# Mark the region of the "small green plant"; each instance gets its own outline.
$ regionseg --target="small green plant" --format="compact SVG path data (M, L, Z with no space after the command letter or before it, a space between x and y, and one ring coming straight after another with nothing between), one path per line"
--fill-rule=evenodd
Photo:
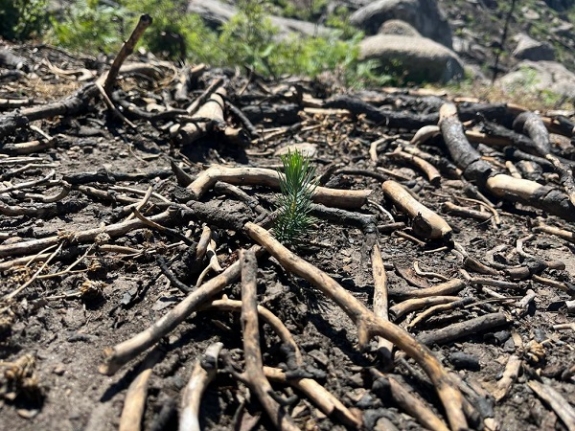
M311 198L316 186L315 175L315 169L310 163L309 159L305 157L302 153L295 151L282 156L281 159L283 166L283 175L280 171L280 186L282 194L278 202L278 213L274 227L274 235L280 242L293 245L298 243L301 238L309 229L314 220L309 214L311 210L312 199Z

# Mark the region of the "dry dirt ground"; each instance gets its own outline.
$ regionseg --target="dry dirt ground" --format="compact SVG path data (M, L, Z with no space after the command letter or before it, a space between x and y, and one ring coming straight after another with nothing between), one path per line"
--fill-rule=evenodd
M466 411L470 429L533 430L575 429L574 318L568 307L574 291L575 262L573 241L541 231L540 223L572 232L570 223L539 208L503 200L484 191L485 203L454 167L441 135L435 135L417 146L439 165L442 178L431 181L411 160L391 153L408 144L421 125L434 117L447 97L378 90L348 93L349 98L325 100L345 91L320 82L292 79L274 83L241 76L237 70L183 69L171 64L139 58L146 66L119 74L113 100L128 121L122 120L108 108L97 91L83 107L33 116L32 109L65 99L101 75L107 66L94 58L75 57L49 47L10 47L26 63L24 69L2 68L1 95L0 204L0 430L118 430L128 388L137 376L146 353L139 354L112 375L105 375L106 350L133 337L163 317L195 289L200 275L215 255L224 270L238 260L238 252L256 243L233 220L261 222L275 207L278 188L235 182L251 199L250 206L220 184L194 200L187 185L210 166L280 168L279 152L294 144L308 153L324 187L371 191L369 200L330 217L318 209L313 226L293 252L323 271L371 310L374 302L373 245L378 243L386 270L391 320L427 345L469 405ZM274 393L299 429L314 430L363 429L407 430L425 429L415 399L446 424L445 408L429 377L416 362L397 348L392 364L381 355L375 337L360 351L356 326L343 310L311 283L285 269L278 259L264 253L258 258L257 301L283 322L301 352L302 362L293 365L293 354L269 324L260 322L260 343L264 365L300 372L313 379L343 403L352 419L344 426L343 413L322 411L317 400L287 383L273 383ZM212 343L223 343L218 372L203 395L199 417L202 430L275 429L257 397L236 374L244 369L243 336L240 312L213 308L192 313L153 348L157 359L148 380L142 423L126 429L176 430L182 395L195 363ZM428 239L381 188L383 181L394 180L447 222L453 231L448 238ZM182 112L200 97L219 78L226 87L224 122L200 116L190 123L190 113ZM507 153L502 148L475 144L485 160L504 172ZM431 302L401 313L401 304L423 295L452 306L433 308ZM567 159L573 156L570 138L553 134L554 150ZM241 299L241 282L230 282L216 298ZM380 120L377 113L399 112L424 123ZM214 249L197 257L198 243L209 227ZM546 167L536 179L561 190L557 175ZM174 128L195 123L199 132L186 143ZM480 220L446 211L448 202L474 210ZM18 110L34 120L16 127L8 127ZM170 210L156 225L136 218L133 207L147 219ZM423 290L447 283L457 287L442 293ZM165 268L185 286L168 281ZM245 113L255 129L233 109L232 105ZM472 116L469 129L485 120ZM209 270L203 281L215 278L218 271Z

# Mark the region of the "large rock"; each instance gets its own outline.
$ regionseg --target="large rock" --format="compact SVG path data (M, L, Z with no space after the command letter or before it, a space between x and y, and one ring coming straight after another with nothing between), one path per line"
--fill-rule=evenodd
M394 19L405 21L412 26L423 36L431 39L449 48L452 48L452 34L447 20L443 13L439 8L435 0L376 0L353 13L350 17L350 22L357 27L364 31L367 35L372 35L377 33L382 24L386 21Z
M378 31L378 34L396 35L416 37L421 37L421 34L412 26L404 21L394 19L384 22Z
M561 22L561 23L553 27L551 30L552 33L558 36L569 38L575 38L575 36L573 32L573 28L574 28L573 24L566 22Z
M217 0L191 0L188 4L187 13L195 13L201 16L211 27L216 28L229 21L232 17L238 13L238 9L234 6ZM274 16L268 16L272 24L278 29L280 37L286 37L295 34L303 34L307 36L328 36L334 33L334 30L323 26L308 22L293 19Z
M509 73L498 79L497 84L509 93L521 91L534 92L532 91L549 92L558 96L563 96L571 99L575 98L575 74L570 71L563 65L557 62L545 61L534 62L532 61L522 61Z
M516 36L518 44L515 50L513 51L512 56L520 60L543 61L553 61L555 58L554 49L549 43L537 41L525 34L520 34Z
M366 60L377 60L381 65L383 70L388 70L395 73L403 73L408 80L418 82L438 82L443 83L453 80L462 79L464 72L464 68L462 62L456 54L444 46L424 37L415 37L391 35L375 35L364 39L360 44L360 58Z

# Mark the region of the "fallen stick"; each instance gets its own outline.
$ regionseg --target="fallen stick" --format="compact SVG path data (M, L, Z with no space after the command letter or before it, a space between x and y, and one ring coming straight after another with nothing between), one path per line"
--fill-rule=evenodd
M171 134L175 135L180 145L184 146L189 145L210 131L214 125L223 129L225 127L224 110L225 98L227 93L224 87L220 87L210 95L209 99L199 108L195 114L191 115L190 121L180 127L175 127L170 130Z
M452 430L462 431L467 429L467 421L462 410L462 394L453 385L445 370L429 349L420 343L404 330L398 326L376 316L363 304L334 280L326 274L290 251L273 238L269 232L253 223L246 223L245 229L249 235L279 261L284 268L294 274L303 278L315 286L331 299L350 317L357 327L359 348L363 349L367 346L370 338L374 336L381 336L389 340L417 361L427 374L434 384L445 409Z
M388 180L383 183L382 188L387 197L404 212L408 214L413 220L413 230L416 234L428 239L443 239L447 241L451 239L452 230L448 223L440 216L419 202L406 190L398 183L392 180Z
M458 279L454 279L426 288L403 290L390 290L388 295L395 297L400 297L419 298L440 296L451 295L457 293L465 287L465 281Z
M426 176L430 184L436 187L440 186L441 179L441 175L437 169L430 163L417 155L408 153L403 151L396 151L387 155L392 158L397 159L404 161L409 162L421 170Z
M553 235L555 235L561 238L570 242L575 243L575 233L562 229L552 226L548 226L541 222L537 222L533 228L533 232L544 232Z
M268 379L278 382L287 383L304 393L307 397L319 407L321 411L327 415L334 415L347 425L357 428L361 427L361 421L354 415L334 396L314 380L307 378L288 378L283 370L268 367L264 367L264 373ZM289 345L294 353L297 364L301 365L303 362L300 351L291 334L280 319L263 306L259 305L257 307L258 315L268 323L280 338L283 343ZM237 301L227 299L215 300L200 309L214 309L236 311L241 311L242 301Z
M471 297L466 297L456 301L445 304L439 304L431 307L419 314L407 325L406 329L411 331L418 325L424 321L430 318L434 314L438 312L443 312L449 310L453 310L459 308L461 308L474 302L474 299Z
M145 31L152 23L152 18L147 14L141 15L135 28L126 42L122 46L118 54L115 58L111 66L109 71L98 80L97 84L102 86L109 97L111 97L111 91L121 67L125 60L133 51L137 43Z
M145 405L149 377L151 376L153 367L158 361L162 355L162 351L158 348L149 353L142 363L138 376L132 382L129 387L125 398L124 405L120 420L119 431L140 431Z
M483 159L480 153L472 147L466 137L461 123L457 116L457 109L452 103L445 103L440 109L440 119L439 124L447 147L456 165L462 169L465 178L477 184L479 188L486 189L498 197L515 202L520 202L541 209L570 221L575 220L575 208L565 193L552 187L541 185L533 181L514 178L508 175L497 173L492 165Z
M532 112L522 112L515 120L513 126L517 131L521 131L532 139L536 147L537 154L550 162L553 166L556 172L560 174L560 180L570 200L572 205L575 205L575 184L573 176L572 169L564 164L561 160L552 153L549 132L540 116Z
M217 92L224 84L224 79L221 77L213 80L200 96L195 99L186 109L189 115L193 115L197 113L198 109L202 106L206 104L213 94ZM226 93L221 93L220 96L224 97ZM221 118L223 119L223 115Z
M389 311L396 320L411 312L430 306L448 303L460 300L462 298L455 296L436 296L432 297L415 298L406 300L399 303L391 307Z
M516 355L511 355L508 360L503 375L497 384L497 388L493 395L496 402L499 402L507 396L510 391L513 384L516 380L519 374L522 364L522 360Z
M471 334L476 334L508 323L507 317L502 313L493 313L474 318L458 323L453 324L443 328L420 334L417 338L418 341L426 345L439 344L444 344Z
M27 108L10 112L0 116L0 138L3 138L14 133L18 128L28 126L31 121L62 115L66 115L70 117L85 111L88 107L92 98L98 94L98 87L93 83L80 88L71 95L59 101L44 105Z
M300 366L303 362L301 352L291 333L279 318L273 314L270 310L258 304L257 310L258 314L274 331L285 345L289 345L294 354L296 361ZM241 311L242 302L228 299L221 299L219 300L214 300L200 307L200 310L214 309L237 312Z
M256 395L277 430L298 431L298 427L294 424L292 419L285 409L285 406L279 404L270 394L273 390L263 371L263 364L259 342L260 338L259 330L256 293L257 287L256 275L257 271L257 263L255 253L251 251L240 250L240 260L242 287L242 306L241 319L243 331L243 337L245 370L242 374L244 381Z
M427 125L418 129L412 138L410 142L411 145L416 146L422 144L441 133L439 127L436 125Z
M109 225L102 228L97 228L80 231L63 233L58 235L54 235L49 237L20 242L12 244L0 245L0 257L12 256L35 253L42 250L47 247L57 244L61 241L68 235L70 240L76 243L83 243L92 242L99 235L104 233L109 235L113 238L123 235L135 229L146 227L146 223L138 219L135 219ZM167 210L158 214L149 217L149 220L159 223L169 221L176 213L168 210Z
M555 413L561 420L569 431L575 431L575 410L563 396L550 386L534 380L532 380L526 383L533 391L540 398L552 408Z
M420 158L429 163L439 170L444 177L451 179L460 179L462 174L460 169L458 168L446 158L433 155L425 152L410 144L401 144L400 146L403 152ZM439 131L439 127L435 126L434 127Z
M397 380L390 376L387 376L373 367L370 371L376 380L372 387L384 393L380 395L385 396L389 392L393 400L400 408L411 416L427 429L435 431L448 431L449 429L443 420L438 417L421 399L411 394L409 390L405 389Z
M372 247L372 270L374 282L374 287L373 310L374 314L382 319L389 320L388 307L387 276L380 249L377 243ZM392 364L393 345L390 341L382 337L378 337L378 351L384 364Z
M456 205L451 202L444 202L442 205L442 211L453 214L459 216L473 218L482 222L486 221L492 218L494 214L490 213L483 212L469 208Z
M256 185L269 187L279 189L280 185L280 173L272 169L256 168L236 168L212 167L199 174L195 181L190 184L187 189L197 201L218 181L226 182L231 184L240 185ZM314 189L312 196L312 200L317 203L321 203L327 206L343 208L359 208L365 204L372 190L344 190L327 188L319 186Z
M264 372L267 378L275 382L286 383L293 387L304 394L325 414L329 416L335 416L346 425L355 429L360 429L362 425L361 419L344 406L341 401L313 379L305 378L288 378L283 370L264 366Z
M213 344L208 347L202 357L196 361L189 380L183 391L179 424L179 431L200 431L199 413L202 395L209 384L215 377L217 373L217 368L218 356L224 344L219 342Z
M571 283L565 283L539 276L540 275L533 274L531 278L534 281L559 289L572 296L575 295L575 290ZM575 301L568 301L567 304L575 302Z
M229 284L238 279L240 272L240 266L239 261L233 264L222 273L208 281L193 292L181 302L160 319L145 330L137 334L131 338L111 348L104 349L105 361L99 368L99 373L107 375L112 375L125 364L158 342L163 337L170 332L200 306L219 293Z

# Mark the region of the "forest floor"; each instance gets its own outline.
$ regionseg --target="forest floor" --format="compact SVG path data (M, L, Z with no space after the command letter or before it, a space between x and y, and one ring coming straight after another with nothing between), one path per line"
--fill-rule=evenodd
M261 319L259 343L264 365L299 375L286 382L273 382L275 409L289 413L297 427L308 430L368 429L411 430L458 424L445 412L461 410L471 429L530 430L575 429L574 338L575 248L569 214L549 215L538 203L498 197L470 181L457 168L440 132L410 144L419 128L437 123L440 106L454 101L465 115L466 130L479 130L483 123L493 122L509 128L518 109L451 99L448 95L408 89L347 90L319 81L287 79L277 84L243 76L232 70L186 68L147 58L125 64L110 95L125 120L111 111L93 84L106 67L94 58L72 56L48 46L19 46L11 50L28 64L22 72L2 77L0 135L0 420L2 430L117 430L130 385L140 373L144 352L119 360L114 348L145 330L223 273L216 267L204 271L216 257L224 275L233 272L240 253L256 244L248 222L264 223L276 207L279 189L273 179L287 150L303 152L316 169L322 188L341 191L314 208L315 223L291 251L316 267L354 299L339 304L332 291L299 273L280 257L260 252L257 265L257 303L277 316L292 339ZM275 429L254 390L247 390L255 377L244 371L246 340L239 305L210 303L214 300L241 300L246 288L237 276L229 277L215 295L204 297L181 318L182 322L150 344L152 371L147 380L141 430L175 429L183 393L195 363L213 343L222 343L218 371L202 397L199 418L203 430ZM391 361L377 336L362 344L349 304L362 304L364 316L385 315L380 293L386 287L391 327L404 329L397 344L415 342L420 352L432 351L431 362L411 359L398 346ZM517 165L535 180L561 191L560 177L548 165L511 158L503 146L474 145L483 159L502 172ZM433 237L381 185L391 180L446 222L451 232ZM228 168L266 168L266 180L242 171L231 179L222 174L198 192L193 185L209 167ZM296 384L302 376L316 381L346 407L320 408L321 393L306 393ZM568 161L575 160L572 143L564 128L550 136L554 152ZM442 382L466 401L447 400L428 370L438 368L449 383ZM440 177L413 164L412 149L437 166ZM387 283L377 267L379 248ZM562 237L548 232L547 225L566 232ZM453 205L474 211L459 215ZM541 118L558 118L555 113L541 113Z

